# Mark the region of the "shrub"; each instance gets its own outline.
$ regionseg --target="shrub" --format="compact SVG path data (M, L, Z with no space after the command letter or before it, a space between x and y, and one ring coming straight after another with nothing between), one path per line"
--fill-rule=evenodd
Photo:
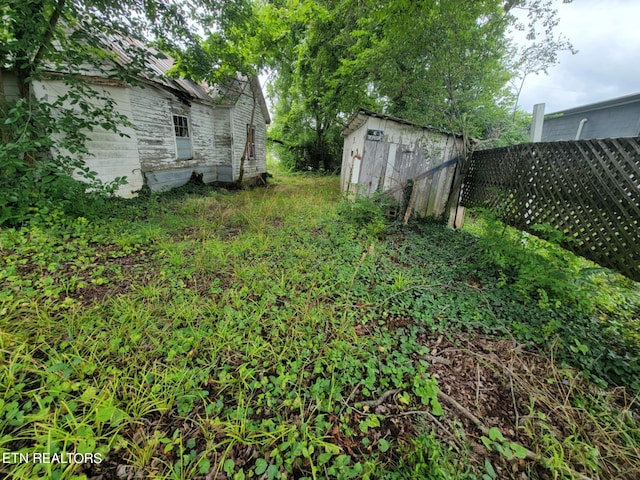
M345 221L361 229L367 236L374 237L381 237L387 232L390 221L393 218L395 209L395 202L387 196L376 196L370 197L362 195L358 195L355 200L344 199L338 206L338 215Z

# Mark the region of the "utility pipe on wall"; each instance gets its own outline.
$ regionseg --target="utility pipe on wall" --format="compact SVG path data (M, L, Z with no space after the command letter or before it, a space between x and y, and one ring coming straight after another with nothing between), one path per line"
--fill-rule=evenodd
M579 125L575 138L575 140L579 140L583 129L584 125L588 120L587 118L583 118L580 122Z

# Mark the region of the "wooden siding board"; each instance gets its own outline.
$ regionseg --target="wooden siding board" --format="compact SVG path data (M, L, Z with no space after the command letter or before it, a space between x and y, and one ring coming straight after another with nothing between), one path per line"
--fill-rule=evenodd
M130 197L143 187L143 180L140 170L137 143L137 131L130 127L120 126L120 132L128 136L123 136L117 133L109 131L98 126L92 131L87 131L88 138L87 147L91 154L84 157L84 161L87 167L96 173L98 179L106 183L113 181L117 177L126 177L128 183L120 187L116 193L120 196ZM130 102L127 88L119 86L105 86L93 86L98 92L109 95L118 104L119 112L131 120L133 119L133 110ZM51 101L66 92L67 88L62 80L54 79L49 79L34 83L34 94L40 98L47 98Z
M231 108L216 106L214 109L215 122L214 123L214 138L215 150L214 152L215 164L228 167L224 172L228 172L233 163L233 140L231 122ZM219 178L219 181L233 181L233 178L228 179L229 175L225 174L224 178ZM218 171L221 172L220 168Z
M231 117L232 140L233 176L234 180L239 177L240 163L245 147L247 136L247 126L251 120L252 112L254 105L251 87L247 84L235 105ZM244 175L246 180L266 172L266 123L260 107L256 102L253 123L255 126L255 142L256 146L254 159L245 161L244 168Z
M213 109L210 105L205 105L198 103L192 103L190 114L191 126L191 135L193 158L197 161L199 165L216 165L214 136L215 128L215 119Z
M361 173L359 183L363 190L361 193L371 194L377 191L379 186L383 184L384 180L384 171L387 161L389 146L387 143L367 140L364 147L363 161L361 167Z
M141 166L143 171L151 171L174 166L176 159L176 152L173 123L172 124L171 94L153 86L145 87L132 87L130 96L134 114L133 119L137 129L139 143L138 147Z
M352 187L357 181L359 174L364 147L365 136L362 132L363 124L360 127L352 132L345 138L343 152L343 163L341 169L341 190L344 192L353 191ZM356 175L354 179L354 171Z

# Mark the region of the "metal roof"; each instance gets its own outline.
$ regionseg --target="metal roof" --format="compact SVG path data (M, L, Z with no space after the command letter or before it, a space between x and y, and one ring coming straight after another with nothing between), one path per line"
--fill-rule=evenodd
M544 116L567 115L579 114L591 111L620 106L623 105L640 102L640 93L632 94L598 102L563 110L562 110L547 114Z
M194 99L198 99L202 101L211 101L211 97L208 93L206 84L202 83L199 84L189 79L169 76L168 73L174 65L174 60L165 54L145 45L139 40L129 37L121 37L103 40L105 47L115 53L117 57L116 62L123 66L125 66L134 60L125 49L131 47L141 50L145 50L149 54L144 57L147 72L142 72L139 76L143 79L170 89L179 91Z
M368 117L373 117L391 121L402 124L418 128L427 130L445 135L453 135L460 138L460 135L450 133L432 126L425 126L397 117L372 111L361 107L357 112L352 115L340 134L345 137L352 133L362 126L366 121Z
M116 38L101 38L104 47L116 55L115 62L123 66L129 64L134 60L127 50L129 48L148 52L144 59L146 69L138 75L140 79L157 85L178 94L207 103L215 105L231 106L235 105L248 86L257 100L266 123L270 123L270 116L258 77L249 78L240 74L221 85L210 85L205 82L196 82L187 78L173 76L169 74L174 65L174 59L166 54L146 45L141 41L131 37L118 37Z

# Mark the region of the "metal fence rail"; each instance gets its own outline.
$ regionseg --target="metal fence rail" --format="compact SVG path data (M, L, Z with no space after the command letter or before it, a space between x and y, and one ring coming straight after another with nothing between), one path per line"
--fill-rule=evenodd
M532 229L533 225L549 223L573 241L565 242L564 247L603 266L614 269L634 280L640 281L640 138L620 138L613 139L523 144L504 148L473 152L461 192L461 205L468 207L486 206L493 210L507 223L519 229L535 233Z

